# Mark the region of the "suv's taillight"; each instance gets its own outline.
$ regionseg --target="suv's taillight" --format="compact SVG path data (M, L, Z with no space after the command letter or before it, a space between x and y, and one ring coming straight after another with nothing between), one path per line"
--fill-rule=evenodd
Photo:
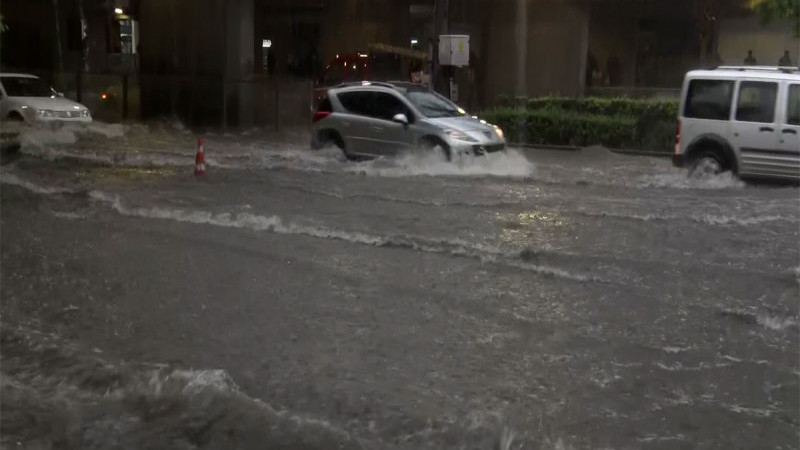
M312 123L315 123L329 116L332 113L329 111L319 111L315 113L314 114L312 118Z
M680 142L681 126L681 122L678 118L675 140L674 154L680 154Z

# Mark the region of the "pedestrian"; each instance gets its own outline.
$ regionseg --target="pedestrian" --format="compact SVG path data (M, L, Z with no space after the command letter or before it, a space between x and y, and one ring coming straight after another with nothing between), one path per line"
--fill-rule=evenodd
M747 65L757 65L757 61L755 57L753 56L753 52L752 50L748 50L748 54L746 58L744 60L744 64Z
M598 63L593 54L592 54L590 50L587 54L587 59L585 81L587 87L591 87L594 83L595 73L598 68Z
M792 66L792 61L788 50L785 50L783 55L778 62L778 65L782 67L788 67Z
M612 86L618 86L622 84L621 75L622 69L621 64L619 60L616 56L612 55L607 61L607 71L609 84Z

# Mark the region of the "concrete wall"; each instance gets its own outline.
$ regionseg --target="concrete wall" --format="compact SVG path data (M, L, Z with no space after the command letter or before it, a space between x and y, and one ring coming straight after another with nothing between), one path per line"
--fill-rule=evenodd
M493 4L492 20L489 30L487 56L488 65L484 86L486 99L490 102L501 94L534 96L549 95L580 95L583 90L583 80L588 34L589 17L587 9L582 6L546 1L518 0L527 2L527 30L523 33L527 38L526 45L524 78L520 93L517 81L519 70L516 54L517 46L517 3L510 1Z
M760 65L776 65L786 49L789 53L793 62L796 66L800 58L800 40L793 35L791 24L777 22L763 27L754 16L749 18L729 18L720 20L719 26L718 49L719 54L724 64L735 65L741 65L749 50L753 50L753 54Z
M324 18L322 28L323 61L327 63L338 53L348 53L366 49L367 44L375 42L401 46L408 46L410 37L410 2L406 0L394 0L377 2L373 0L330 0L325 3Z
M253 22L253 0L142 0L140 7L141 38L140 43L142 114L146 117L174 114L191 124L221 126L223 118L227 119L225 124L247 126L252 123L252 97L247 84L252 77L254 53Z
M607 5L597 4L592 6L590 13L589 38L588 50L593 55L602 71L607 74L607 63L610 57L616 57L619 61L622 68L620 86L633 86L635 73L637 32L636 26L637 14L629 8L620 8Z

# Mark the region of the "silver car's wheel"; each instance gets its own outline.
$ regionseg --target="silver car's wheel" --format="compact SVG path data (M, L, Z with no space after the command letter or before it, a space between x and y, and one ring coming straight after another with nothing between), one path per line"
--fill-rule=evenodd
M422 149L427 152L432 152L439 157L446 161L451 161L451 152L448 146L444 143L434 139L424 139L421 143Z

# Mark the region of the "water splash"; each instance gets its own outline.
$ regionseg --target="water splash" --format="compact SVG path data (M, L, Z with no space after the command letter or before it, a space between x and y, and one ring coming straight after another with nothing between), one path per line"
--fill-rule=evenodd
M44 186L25 180L14 174L4 170L5 171L0 171L0 183L12 185L22 188L37 194L48 195L73 194L79 192L77 190L59 187Z
M756 322L760 325L767 329L775 331L780 331L785 330L791 327L796 327L798 323L797 319L790 317L781 317L762 314L756 315Z
M345 169L349 172L380 177L437 176L485 176L519 178L527 178L532 176L534 172L534 165L523 154L516 150L510 149L504 152L491 153L480 157L466 156L462 158L456 156L449 162L433 152L409 152L402 154L395 158L379 158L375 160L361 163Z
M705 189L709 190L722 189L743 188L746 184L730 173L724 173L716 176L705 178L694 178L687 176L686 172L682 171L640 176L636 185L640 188L662 188L685 189Z
M93 191L88 194L93 199L109 205L120 214L135 217L169 220L188 223L233 228L242 228L257 231L268 231L281 234L303 235L317 238L338 240L353 243L380 247L409 249L424 252L445 254L479 259L483 262L502 264L552 277L582 282L594 281L603 282L599 277L573 273L562 269L520 261L519 253L509 253L492 246L457 239L445 240L437 240L414 236L389 236L335 229L323 226L290 223L277 216L263 216L250 213L220 213L151 207L130 207L124 204L119 197L98 191Z
M599 212L587 211L582 210L577 212L583 216L593 217L610 218L648 222L685 220L713 226L724 226L728 225L749 226L775 222L793 222L797 220L796 218L777 215L771 215L744 217L729 216L725 215L705 214L680 215L655 213L649 214L619 213L603 211Z
M25 448L51 448L46 443L61 442L63 448L102 449L111 446L118 448L196 448L198 436L216 442L225 442L236 448L362 448L360 440L347 430L326 420L277 408L243 393L228 373L222 370L186 370L159 364L137 363L116 363L103 359L101 353L92 352L58 336L39 332L24 326L6 326L1 330L4 358L0 380L4 403L3 448L8 442L26 444Z

